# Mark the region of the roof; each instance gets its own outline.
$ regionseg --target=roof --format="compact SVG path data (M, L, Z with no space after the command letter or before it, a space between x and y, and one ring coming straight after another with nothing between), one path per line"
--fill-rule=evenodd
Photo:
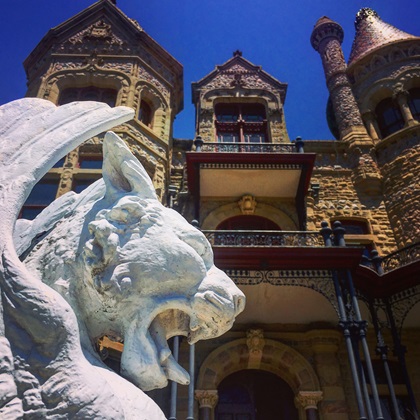
M348 65L350 65L378 49L385 46L396 42L413 39L420 39L417 37L400 30L389 24L381 20L377 13L373 10L369 8L363 8L357 13L355 22L356 32L351 51Z
M280 93L282 102L284 103L287 89L287 84L279 81L266 72L259 66L255 65L249 61L242 57L242 52L238 50L233 53L233 57L224 63L216 66L214 70L197 82L192 83L192 102L197 103L199 93L198 90L204 87L208 88L213 80L217 78L220 74L231 71L238 74L251 73L255 74L261 80L267 83Z
M183 107L183 66L148 34L143 29L137 21L128 17L116 6L114 0L99 0L93 4L54 28L50 29L34 49L24 61L24 67L28 77L28 69L36 65L36 63L41 62L45 55L50 52L54 45L65 40L79 32L83 26L90 26L94 21L105 17L112 20L119 32L125 36L129 47L136 46L141 41L153 55L159 59L175 76L175 90L179 92L178 113Z

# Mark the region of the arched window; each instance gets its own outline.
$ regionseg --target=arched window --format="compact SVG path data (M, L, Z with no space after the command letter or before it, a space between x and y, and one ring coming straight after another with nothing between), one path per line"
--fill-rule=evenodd
M399 130L403 128L404 124L403 117L397 105L392 98L386 98L379 103L376 108L375 111L377 118L378 125L381 133L381 137L384 138Z
M151 128L152 127L153 119L153 110L151 106L147 101L143 100L141 100L138 119L145 125Z
M264 217L253 215L242 215L236 216L226 219L217 226L216 230L281 230L279 226L275 223L268 219Z
M420 121L420 88L414 88L409 91L409 98L408 102L412 115L415 120Z
M71 102L78 101L94 101L107 103L109 106L114 107L116 103L117 91L113 89L101 88L90 86L89 87L77 88L68 88L63 90L60 94L59 101L59 105L63 105Z

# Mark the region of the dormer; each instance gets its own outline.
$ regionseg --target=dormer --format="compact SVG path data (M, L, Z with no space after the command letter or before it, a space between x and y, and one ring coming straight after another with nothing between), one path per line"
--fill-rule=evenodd
M289 138L286 128L283 109L288 84L281 83L257 66L245 59L240 51L236 51L231 59L215 68L212 72L199 81L192 84L192 100L196 108L197 134L206 142L235 143L289 143Z

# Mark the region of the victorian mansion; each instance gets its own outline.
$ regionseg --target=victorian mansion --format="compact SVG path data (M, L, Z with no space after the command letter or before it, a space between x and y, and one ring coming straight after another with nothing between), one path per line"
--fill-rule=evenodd
M190 386L173 385L149 393L169 419L224 420L270 420L419 419L420 392L420 39L381 20L375 11L363 8L356 16L356 31L349 60L345 61L341 47L344 32L339 24L324 16L315 23L310 42L320 56L329 93L327 117L334 140L290 139L285 125L284 104L288 86L246 59L239 51L191 86L196 113L195 139L173 139L173 121L183 107L183 66L110 0L101 0L49 31L24 62L28 83L27 96L45 98L58 105L78 100L94 100L134 108L135 119L115 129L148 171L163 204L172 207L204 232L213 247L216 265L227 273L247 296L247 306L230 331L219 338L190 345L185 337L173 337L170 342L182 365L192 374ZM31 219L57 197L71 190L79 192L101 176L102 136L91 139L57 163L32 192L22 210L22 217ZM122 344L103 337L97 345L106 363L118 372Z

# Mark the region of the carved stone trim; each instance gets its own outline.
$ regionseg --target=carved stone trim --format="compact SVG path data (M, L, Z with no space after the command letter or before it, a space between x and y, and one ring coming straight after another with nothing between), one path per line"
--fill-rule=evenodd
M300 170L302 167L302 165L296 164L260 164L256 163L250 164L242 163L244 164L214 163L200 163L200 169L256 169L261 170L259 169L290 170Z
M205 408L206 407L212 409L214 409L218 401L218 391L216 390L195 390L195 399L198 400L200 409L201 408Z
M242 214L247 215L251 215L255 213L255 208L256 210L257 203L255 199L252 195L244 195L238 203L239 206L242 213Z
M299 391L298 395L297 395L296 400L305 410L312 409L316 409L317 411L317 405L323 398L323 392L321 391Z
M262 353L263 347L264 349L265 343L264 334L262 329L251 329L246 332L248 349L250 354L257 354Z
M338 314L336 297L332 279L332 273L328 270L271 270L267 271L259 270L224 270L230 278L238 285L257 285L263 283L268 283L277 286L296 286L309 288L323 295L331 304Z

